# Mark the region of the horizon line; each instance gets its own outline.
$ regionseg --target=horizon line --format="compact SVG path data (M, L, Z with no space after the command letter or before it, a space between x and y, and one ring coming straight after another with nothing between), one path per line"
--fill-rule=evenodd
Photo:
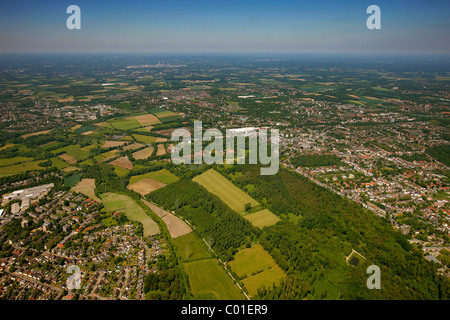
M367 56L430 56L450 57L450 53L378 53L356 52L302 52L280 51L135 51L137 52L109 51L102 52L96 51L87 51L73 52L53 51L47 52L41 51L0 51L0 55L50 55L54 54L61 55L67 54L68 55L198 55L202 54L207 55L246 55L250 54L257 55L344 55Z

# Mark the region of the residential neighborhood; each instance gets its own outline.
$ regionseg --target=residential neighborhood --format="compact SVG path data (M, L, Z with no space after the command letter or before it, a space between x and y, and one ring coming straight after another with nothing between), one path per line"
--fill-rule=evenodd
M143 281L147 273L157 271L156 266L150 267L152 261L156 261L166 250L163 239L153 237L145 239L137 233L136 224L129 223L122 213L114 212L113 216L118 218L107 222L112 225L107 227L99 218L99 203L81 194L66 191L50 192L45 198L30 204L25 211L20 211L1 221L4 226L0 232L0 238L8 241L12 255L0 258L0 270L3 275L0 279L0 299L14 298L19 299L93 299L143 299ZM74 290L67 284L72 272L68 272L69 266L75 266L79 269L81 282L79 290ZM52 189L49 184L22 190L21 194L25 195L40 191ZM4 199L14 199L13 195L6 195Z

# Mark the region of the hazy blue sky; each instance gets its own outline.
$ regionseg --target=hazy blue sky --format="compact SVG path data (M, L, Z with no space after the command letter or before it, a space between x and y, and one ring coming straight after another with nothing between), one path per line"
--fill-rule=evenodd
M450 54L450 1L446 0L299 0L257 1L211 0L207 1L187 0L180 1L170 0L153 1L149 0L108 1L100 0L7 1L0 0L0 52L279 52L374 53ZM366 26L367 15L366 10L371 3L381 7L381 30L369 30ZM65 8L76 3L81 9L81 30L68 30L66 26L68 15Z

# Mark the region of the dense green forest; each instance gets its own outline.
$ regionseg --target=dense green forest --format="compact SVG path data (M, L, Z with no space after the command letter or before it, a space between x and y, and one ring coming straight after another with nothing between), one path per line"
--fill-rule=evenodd
M412 162L413 161L427 161L429 160L427 156L425 154L421 153L415 153L411 155L405 154L400 156L401 159Z
M441 145L432 147L426 149L426 153L427 153L434 158L448 166L450 166L450 146L448 145Z
M450 295L450 288L448 280L436 274L436 266L424 259L422 252L412 247L403 235L393 229L387 220L378 217L357 204L312 183L305 178L289 170L281 169L276 176L259 176L256 167L242 166L242 175L236 175L235 183L239 185L253 185L251 196L266 204L271 211L281 216L287 213L301 217L294 222L285 219L273 226L264 228L259 241L288 275L284 283L276 288L267 288L259 293L258 298L267 299L290 299L297 298L322 299L448 299ZM367 277L366 270L368 265L378 265L381 270L381 290L369 290L366 286ZM353 249L363 256L357 266L346 264L346 257L351 254Z

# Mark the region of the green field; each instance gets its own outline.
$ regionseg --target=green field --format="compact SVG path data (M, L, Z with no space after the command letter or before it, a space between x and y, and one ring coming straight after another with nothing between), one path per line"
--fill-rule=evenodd
M244 284L250 295L253 295L257 293L257 289L263 286L270 287L274 283L276 284L285 277L285 275L281 268L277 265L271 256L264 250L260 244L256 244L249 248L244 249L235 254L234 260L233 260L228 263L229 267L241 278Z
M55 157L56 158L51 158L50 160L53 164L54 166L60 170L65 168L71 165L59 158Z
M147 133L151 130L148 129L149 126L145 127L141 127L134 130L136 132L143 132Z
M17 157L1 159L0 160L0 167L13 165L16 164L27 162L29 162L34 159L29 157L23 157L19 156Z
M271 288L273 284L278 285L285 276L282 270L277 266L276 268L272 268L247 278L242 281L250 296L254 296L257 292L259 288L265 287L267 288Z
M89 152L92 149L98 146L97 145L95 142L95 144L91 144L80 148L80 150Z
M55 154L64 153L74 158L79 161L84 160L89 157L90 153L90 149L94 148L96 146L94 143L93 145L89 145L84 147L82 147L79 145L71 145L58 149L50 151Z
M164 108L159 108L155 107L150 110L150 114L151 113L156 116L160 115L161 116L166 115L164 114L169 114L172 112Z
M156 143L156 137L148 136L147 135L133 134L133 136L137 141L142 142L146 144Z
M81 175L80 173L76 173L69 176L65 177L64 181L64 185L72 188L74 186L81 180Z
M3 177L10 176L26 172L27 171L37 170L41 170L45 168L42 167L38 165L44 161L40 160L39 161L27 162L27 163L12 165L10 166L0 167L0 177Z
M189 278L189 282L191 287L191 291L195 299L199 299L238 300L244 299L243 295L237 286L233 282L226 272L218 263L216 259L203 259L194 261L183 263L184 268Z
M268 269L270 267L276 265L274 260L272 258L263 248L260 244L256 244L249 248L243 249L236 253L233 260L228 263L230 267L240 278L249 276L253 273Z
M165 169L160 169L162 170L147 173L145 174L134 176L131 177L129 183L131 184L147 178L151 178L152 179L163 183L168 184L175 182L179 180L179 178L167 170Z
M117 225L117 221L111 216L108 216L108 217L101 220L102 223L107 227L109 227Z
M179 237L178 237L173 240L177 247L178 247L178 251L183 261L190 261L203 259L208 258L212 258L212 254L207 248L205 243L200 239L192 232Z
M77 149L81 146L79 145L70 145L57 149L51 151L52 153L57 154L64 153L72 150Z
M315 92L326 91L331 90L329 89L333 87L323 85L319 85L313 84L312 85L304 86L300 86L300 89L306 91L311 92Z
M173 112L163 108L154 108L149 111L158 118L162 123L166 123L177 120L181 118L181 116L176 113Z
M39 146L41 148L45 150L56 149L56 148L60 148L63 144L62 142L53 141Z
M258 206L259 203L224 177L219 173L213 169L211 169L192 179L194 181L200 184L204 187L210 192L216 195L229 206L229 207L237 212L245 211L245 204L250 203L252 207Z
M166 110L162 110L162 111L155 113L154 113L158 118L171 116L176 115L176 114L170 111Z
M129 197L125 195L118 194L112 193L107 193L100 196L105 207L109 211L121 211L125 213L130 220L138 221L143 224L144 236L149 236L157 234L160 232L158 225L147 214L134 200Z
M267 209L263 209L263 210L253 213L245 215L244 218L251 222L253 225L261 229L266 226L269 226L274 224L278 222L280 219L270 211Z
M94 131L98 129L98 126L92 125L85 125L87 126L82 126L73 130L74 133L78 134L82 134L89 131Z
M114 167L114 171L117 176L121 177L125 177L129 172L129 170L125 168L120 167L115 165L111 165Z
M93 158L90 158L86 160L79 163L77 163L81 166L91 166L95 164L95 160L94 162Z
M120 118L116 119L110 120L107 122L115 128L121 130L129 130L137 128L142 126L136 119L132 118L128 119L123 118Z
M380 87L372 87L370 88L377 91L386 92L390 92L393 90L389 89Z

